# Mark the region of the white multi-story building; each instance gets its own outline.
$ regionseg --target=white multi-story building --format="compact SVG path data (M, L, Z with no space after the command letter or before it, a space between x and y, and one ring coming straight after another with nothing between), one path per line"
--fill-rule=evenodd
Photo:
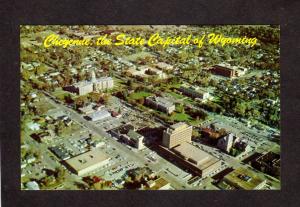
M104 90L113 88L114 84L114 82L112 78L110 77L102 77L98 79L96 77L94 70L92 70L91 73L92 78L91 81L82 81L75 84L71 87L67 87L66 91L67 90L69 90L78 94L79 95L85 95L91 92L96 91L102 91Z
M196 87L189 87L181 86L179 90L184 94L193 98L198 98L203 100L207 100L211 97L209 93L209 92L203 90Z
M103 77L98 79L94 82L93 83L94 87L94 91L102 91L104 90L113 88L114 85L113 80L111 77Z
M174 111L175 111L175 107L174 103L173 103L166 99L161 97L157 97L151 96L146 98L146 104L154 108L164 112L170 114Z
M102 91L104 90L113 88L114 85L113 80L111 77L102 77L98 79L96 77L94 70L92 70L91 75L92 77L91 81L93 85L94 89L94 91Z
M76 89L73 91L79 95L85 95L93 91L93 84L91 82L87 81L81 81L83 82L79 82L74 85L74 89Z

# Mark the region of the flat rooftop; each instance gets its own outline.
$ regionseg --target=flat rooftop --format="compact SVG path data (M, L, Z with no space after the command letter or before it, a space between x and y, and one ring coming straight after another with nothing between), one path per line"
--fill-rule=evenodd
M81 81L74 84L75 87L82 87L90 85L92 85L92 82L90 81L88 81L84 80L86 81Z
M67 164L77 171L79 171L94 165L100 163L109 159L109 157L104 153L99 150L100 149L94 149L96 150L89 151L85 153L69 159L67 160L66 161Z
M166 107L170 107L174 105L172 102L165 98L159 97L149 96L151 97L148 97L146 98L156 102L158 104Z
M96 111L93 113L88 116L92 119L95 118L97 118L108 117L112 115L105 109L103 109L99 111Z
M209 93L207 91L199 87L189 86L181 86L181 90L182 89L189 91L194 91L202 94L207 93Z
M113 81L113 78L111 77L102 77L95 80L98 82L105 81Z
M138 140L143 137L142 135L133 130L129 130L129 131L127 135L131 138L135 140Z
M158 62L156 65L157 67L165 69L173 69L173 66L164 62Z
M159 178L154 181L153 182L154 185L150 186L149 189L152 190L159 190L164 187L170 184L169 182L164 179L164 178L161 177Z
M247 190L252 190L257 188L257 187L265 182L265 180L259 177L253 170L241 167L237 169L228 174L224 177L225 182L228 182L228 184L233 185L238 188L244 189Z
M200 169L204 169L215 163L219 161L220 160L213 156L196 147L189 143L185 142L178 146L173 149L174 152L194 162L199 168Z
M190 125L189 127L186 123L180 122L172 125L168 128L167 129L167 133L176 133L186 129L190 127Z
M174 124L170 126L170 128L176 131L179 130L189 127L188 126L187 124L183 122L179 122L179 123Z

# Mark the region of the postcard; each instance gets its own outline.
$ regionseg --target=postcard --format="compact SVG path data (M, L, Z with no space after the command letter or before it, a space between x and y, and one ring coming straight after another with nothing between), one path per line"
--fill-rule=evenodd
M20 25L20 32L20 140L21 190L198 190L280 190L280 64L280 29L278 25L72 25Z

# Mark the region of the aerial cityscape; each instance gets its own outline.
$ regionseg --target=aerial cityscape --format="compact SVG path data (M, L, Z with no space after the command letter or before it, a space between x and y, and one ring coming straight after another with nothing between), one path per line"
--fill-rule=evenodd
M187 25L86 25L71 26L51 25L44 26L22 25L20 29L20 157L21 174L20 178L22 190L202 190L280 190L280 70L279 25L209 25L205 26ZM96 39L101 36L109 37L115 42L119 34L125 34L129 37L143 36L147 38L157 32L162 38L172 36L199 36L211 33L221 34L227 36L256 37L258 42L254 45L229 45L203 44L200 48L196 45L156 45L138 44L128 38L127 44L118 46L110 45L71 46L67 47L52 46L45 47L44 41L47 36L56 34L63 38L71 38L81 40L87 38Z

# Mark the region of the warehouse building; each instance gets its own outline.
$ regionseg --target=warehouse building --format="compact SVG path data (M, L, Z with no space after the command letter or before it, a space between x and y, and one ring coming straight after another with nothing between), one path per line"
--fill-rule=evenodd
M96 148L95 150L86 152L86 153L77 156L70 159L66 160L66 164L69 169L73 172L79 176L81 176L89 173L109 163L110 158L105 154L98 149Z
M111 117L111 113L110 113L105 109L104 109L100 111L96 111L88 116L88 118L92 121L96 121L103 120L103 119Z

